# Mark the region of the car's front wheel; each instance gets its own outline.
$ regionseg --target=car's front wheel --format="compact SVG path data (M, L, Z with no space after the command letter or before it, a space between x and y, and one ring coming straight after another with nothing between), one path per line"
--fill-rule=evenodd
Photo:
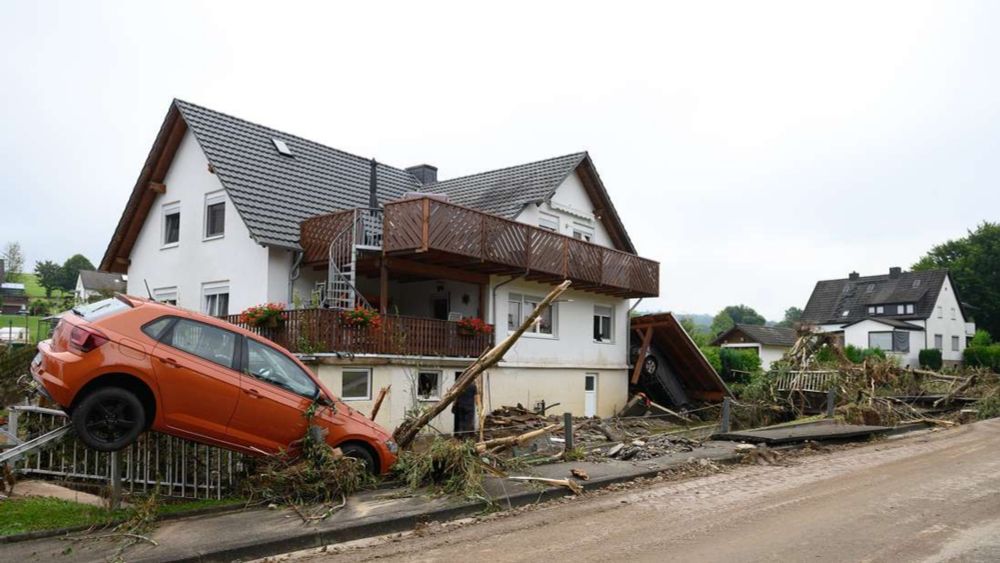
M346 457L350 457L356 459L364 464L365 468L372 474L377 474L378 470L375 459L369 450L366 448L357 444L348 444L340 446L342 454Z
M88 395L73 409L72 420L75 431L84 444L93 449L106 452L119 450L134 442L143 430L145 423L145 410L142 403L134 393L119 387L105 387L96 390Z

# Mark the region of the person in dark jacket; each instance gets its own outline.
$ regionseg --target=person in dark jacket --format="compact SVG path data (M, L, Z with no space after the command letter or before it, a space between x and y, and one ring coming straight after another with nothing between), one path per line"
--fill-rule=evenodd
M470 385L457 398L453 404L452 408L452 412L454 416L454 434L459 437L466 438L474 437L475 427L476 405L477 385Z

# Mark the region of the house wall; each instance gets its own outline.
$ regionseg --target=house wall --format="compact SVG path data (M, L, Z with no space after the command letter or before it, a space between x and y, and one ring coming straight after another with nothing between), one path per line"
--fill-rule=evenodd
M538 227L540 211L554 215L559 218L560 234L572 236L575 224L587 227L593 231L591 242L603 246L613 248L614 244L603 224L597 220L593 213L593 205L578 175L574 172L568 176L554 193L550 200L537 204L532 203L526 206L515 220Z
M225 204L225 235L221 238L204 241L205 195L223 190L217 177L208 171L208 162L192 133L188 130L180 144L172 164L165 178L166 193L157 195L130 254L127 288L129 294L146 296L146 282L150 289L177 287L178 306L193 310L202 310L202 283L228 281L230 294L229 313L235 313L250 305L262 303L268 300L268 249L255 243L228 196L224 194ZM178 245L164 248L162 244L163 205L179 201L181 214Z
M966 323L957 300L951 281L950 276L947 276L943 284L934 309L931 315L927 320L927 348L934 348L934 335L940 333L943 337L943 345L942 356L944 361L953 363L961 362L966 344ZM951 336L957 336L959 341L959 351L953 351L951 345ZM952 314L953 308L955 312L953 319ZM938 310L942 311L939 317Z
M844 329L845 339L844 346L851 345L862 349L869 348L869 332L884 332L896 330L892 327L873 320L866 320L850 326ZM901 353L886 351L887 355L898 358L901 366L919 366L919 353L924 347L924 331L909 330L904 332L909 333L910 345L910 353ZM911 323L919 325L921 321L914 321Z
M627 400L628 370L589 370L553 368L535 369L496 367L484 374L482 381L484 388L483 405L487 412L505 405L520 404L532 410L542 400L548 405L559 403L554 413L570 412L577 416L583 416L585 399L584 380L588 373L597 373L597 415L603 417L611 416L619 411ZM421 365L386 365L366 366L366 358L356 358L352 363L340 365L319 364L315 362L310 365L330 391L339 397L341 393L342 371L369 366L372 370L371 399L345 403L365 414L370 413L380 388L391 385L390 391L379 410L376 422L391 430L401 423L410 409L433 402L417 401L414 389L418 371L426 370L442 372L443 393L454 385L456 373L461 372L465 365L428 359ZM454 416L448 408L430 423L439 431L450 434L454 429Z

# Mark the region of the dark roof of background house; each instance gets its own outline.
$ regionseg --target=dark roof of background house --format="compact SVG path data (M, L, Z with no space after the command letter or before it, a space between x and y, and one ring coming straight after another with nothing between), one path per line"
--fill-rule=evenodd
M713 345L717 345L732 333L736 331L742 332L747 338L762 345L772 346L789 347L793 346L797 339L797 333L795 329L782 327L742 324L737 324L722 334L713 341Z
M914 303L914 315L887 315L886 317L903 320L925 319L931 316L948 271L940 269L912 272L903 272L895 279L888 274L860 277L854 280L848 278L822 281L817 283L801 317L802 322L821 324L847 324L870 317L867 309L869 305Z
M106 291L124 293L126 290L127 284L122 274L114 273L108 273L86 270L81 270L79 273L84 289L91 291Z
M300 223L307 218L346 209L369 206L370 159L348 153L302 138L180 100L174 100L101 263L101 270L121 269L135 241L135 221L144 221L152 201L146 195L148 182L163 182L153 171L162 175L161 158L172 159L171 136L179 112L181 132L185 126L190 129L255 241L261 244L299 249ZM454 203L512 219L529 203L541 201L551 196L565 178L580 166L595 207L619 248L634 253L634 248L587 153L575 154L424 185L406 170L378 163L378 200L383 203L400 198L407 192L446 193ZM271 139L279 139L287 144L293 156L281 155Z
M551 196L553 192L577 167L587 155L581 152L531 163L441 181L424 187L423 191L446 194L453 203L511 219L515 218L528 203L539 203Z
M891 327L908 330L923 330L923 327L904 321L892 318L878 317L871 317L859 320L844 325L844 328L856 324L866 321L871 321L884 324Z

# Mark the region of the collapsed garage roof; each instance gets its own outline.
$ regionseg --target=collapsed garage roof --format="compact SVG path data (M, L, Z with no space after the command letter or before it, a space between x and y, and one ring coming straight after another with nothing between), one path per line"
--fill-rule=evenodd
M675 317L670 313L656 313L631 318L631 329L637 333L638 343L646 342L657 349L667 360L689 393L693 398L705 401L718 401L732 393Z

